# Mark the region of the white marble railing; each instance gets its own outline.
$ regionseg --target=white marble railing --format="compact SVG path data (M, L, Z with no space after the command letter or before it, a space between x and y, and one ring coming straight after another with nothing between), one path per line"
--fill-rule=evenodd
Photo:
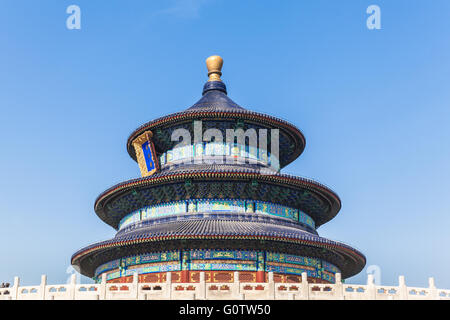
M167 282L161 283L138 283L138 275L134 275L132 283L122 284L107 283L104 275L100 284L76 284L76 275L72 275L70 283L59 285L48 285L46 275L42 276L40 286L20 286L20 281L17 276L12 287L0 289L0 300L179 300L219 300L223 299L230 300L450 300L450 290L436 289L434 279L429 278L429 288L407 287L403 276L399 276L399 286L378 286L374 284L373 276L369 275L367 285L341 284L341 274L336 274L336 284L320 284L308 283L306 273L302 274L302 283L274 283L273 274L269 272L269 281L265 283L245 283L241 282L223 283L205 283L205 273L200 273L200 283L175 283L171 281L171 274L167 273ZM234 279L239 279L237 274Z

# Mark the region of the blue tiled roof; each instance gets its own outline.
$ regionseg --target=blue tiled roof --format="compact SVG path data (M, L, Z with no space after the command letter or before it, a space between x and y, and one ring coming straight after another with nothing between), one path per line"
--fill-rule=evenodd
M226 88L224 82L213 81L215 82L207 82L204 87L203 93L203 97L191 107L186 110L189 111L217 111L221 112L246 110L240 106L228 97L226 93Z
M190 219L187 220L151 225L134 230L130 232L120 233L113 239L94 244L80 250L72 256L72 263L81 269L82 274L90 276L97 266L120 256L125 252L132 254L142 253L156 251L167 246L168 241L194 241L201 240L204 246L208 247L208 242L212 245L218 241L222 240L228 242L234 238L244 250L254 249L250 241L258 240L258 244L264 246L259 240L274 241L280 244L288 244L290 249L299 254L309 253L312 257L326 257L327 261L337 265L345 277L351 276L359 272L365 264L365 257L360 252L345 244L327 239L294 227L269 223L228 219Z

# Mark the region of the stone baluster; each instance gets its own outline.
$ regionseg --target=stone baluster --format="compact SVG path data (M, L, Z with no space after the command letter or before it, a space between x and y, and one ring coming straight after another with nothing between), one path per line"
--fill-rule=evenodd
M335 284L330 284L334 293L334 299L339 300L346 299L355 299L359 300L368 299L374 300L377 296L376 287L374 283L374 278L372 274L368 275L366 291L364 293L350 294L346 297L344 287L341 280L341 274L336 272L335 279ZM129 286L129 297L133 299L145 299L147 294L142 294L139 290L138 274L134 273L132 282ZM199 289L193 297L195 299L207 300L209 298L207 289L206 276L205 272L200 272L200 278ZM239 278L239 272L235 272L234 276L234 280L231 285L232 295L233 299L237 299L245 300L245 293L241 293ZM273 272L268 272L267 295L267 299L278 299L278 293L275 285ZM408 300L408 288L406 284L404 276L399 276L399 284L396 290L395 297L404 300ZM113 298L108 294L107 287L107 277L105 272L101 277L101 282L98 288L98 300L104 300ZM46 275L42 275L38 291L38 299L51 299L55 296L46 293L48 288ZM429 277L429 287L418 290L428 289L428 296L418 297L424 299L439 299L439 290L436 288L434 278ZM68 299L82 299L82 296L76 297L76 290L77 274L71 274L70 283L67 287ZM306 271L302 275L302 282L300 288L302 296L297 298L304 299L309 299L309 289L315 284L309 284ZM9 289L10 293L9 300L15 300L19 299L20 293L20 278L15 276L13 286ZM172 284L172 274L168 271L166 279L166 291L161 292L166 300L170 300L172 296ZM296 294L288 291L288 299L297 299ZM394 297L391 293L390 298Z
M41 300L45 300L46 294L47 277L46 275L42 275L41 277L41 281L39 289L39 299Z
M366 299L371 300L375 300L376 298L376 287L374 281L374 275L372 274L368 274L367 285Z
M172 294L172 276L171 272L167 272L166 275L166 295L165 295L167 300L171 300Z
M77 276L74 272L74 274L72 274L70 278L69 293L69 300L75 300L76 296L76 286Z
M309 300L309 286L307 277L307 273L305 272L304 271L301 275L302 282L301 283L301 299L304 300Z
M268 275L268 286L267 284L268 292L268 299L271 300L275 300L276 298L275 285L274 280L274 276L273 272L269 272Z
M402 300L407 300L408 298L407 292L407 288L405 280L405 278L402 274L400 277L399 275L399 289L398 287L399 293L399 298Z
M199 288L199 293L197 297L196 295L196 299L202 300L206 300L207 295L206 286L206 278L205 273L203 270L201 273L200 271Z
M13 286L11 290L12 300L17 300L18 294L19 292L20 278L16 276L15 278L14 276L14 282Z
M132 297L132 298L137 300L139 296L139 287L138 283L139 281L138 274L139 273L135 272L133 274L133 279L131 287L129 292Z
M435 300L439 299L438 291L435 285L435 281L433 277L431 277L428 279L429 285L430 299Z
M103 273L101 277L101 280L99 292L99 300L106 300L107 298L107 274L105 273Z
M241 293L239 276L239 272L235 270L234 275L234 283L233 285L234 289L233 296L235 296L237 300L245 300L245 296L244 293Z
M335 276L335 284L330 286L334 289L335 295L335 299L338 300L344 300L344 289L343 287L341 273L336 273Z

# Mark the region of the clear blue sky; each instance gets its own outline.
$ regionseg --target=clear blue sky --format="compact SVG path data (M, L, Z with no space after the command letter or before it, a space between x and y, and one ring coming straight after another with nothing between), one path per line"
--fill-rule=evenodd
M343 205L338 217L319 229L320 235L354 245L367 256L367 265L380 265L382 284L395 284L399 275L405 275L408 285L425 286L429 276L434 276L438 287L450 288L450 104L450 0L262 1L199 0L183 1L1 0L0 5L0 151L0 281L11 281L18 274L25 284L38 284L41 274L48 274L50 283L65 282L72 253L88 244L113 237L116 232L95 216L93 207L96 196L118 182L139 176L138 166L129 157L125 149L127 136L141 124L157 117L187 108L200 98L203 84L207 79L204 61L209 55L218 54L224 57L223 78L228 87L230 97L244 107L287 119L299 127L306 136L307 146L302 156L283 172L314 178L330 186L340 195ZM380 5L383 30L367 30L365 9L372 4ZM80 5L82 12L82 30L66 29L66 8L72 4ZM366 282L364 271L347 282Z

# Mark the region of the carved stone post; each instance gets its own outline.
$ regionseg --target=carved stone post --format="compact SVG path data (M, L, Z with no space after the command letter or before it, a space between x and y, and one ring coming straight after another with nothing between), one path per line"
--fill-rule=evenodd
M103 273L101 279L100 287L99 292L99 300L106 300L107 292L107 274L105 273Z
M138 274L139 273L135 272L133 274L133 280L130 292L130 294L132 294L134 299L138 299L139 295L139 289L138 278Z
M240 287L239 272L235 270L234 275L233 291L233 295L234 299L241 300L245 300L244 295L245 294L241 293Z
M69 299L71 300L75 300L76 294L76 284L77 276L76 274L72 274L70 279L70 283L69 292L70 296Z
M437 288L436 288L434 279L435 278L431 277L427 280L429 280L429 287L430 295L430 299L435 300L439 299L438 292Z
M18 294L19 292L20 278L16 276L15 278L14 276L14 283L11 291L12 299L13 300L17 300Z
M41 281L39 291L39 299L41 300L45 300L46 291L47 277L46 275L42 275L41 277Z
M334 287L335 297L336 300L344 300L344 286L343 288L341 273L336 273L335 276L335 284L331 286Z
M301 283L301 299L304 300L309 300L309 286L307 277L307 273L305 272L304 271L301 275L302 282Z
M167 300L171 300L172 294L172 276L171 272L167 272L166 275L166 289L167 291L165 295Z
M367 290L366 299L371 300L375 300L376 298L376 287L374 281L374 275L372 274L368 274L367 285Z
M407 292L407 287L405 282L405 278L402 274L400 277L399 275L399 298L402 300L406 300L408 299Z
M201 273L200 271L199 290L200 291L198 295L197 297L196 295L196 299L203 300L204 300L207 298L206 281L205 273L203 270Z
M268 292L269 296L268 299L273 300L277 299L276 298L275 285L274 280L274 276L273 272L269 272L268 275Z

